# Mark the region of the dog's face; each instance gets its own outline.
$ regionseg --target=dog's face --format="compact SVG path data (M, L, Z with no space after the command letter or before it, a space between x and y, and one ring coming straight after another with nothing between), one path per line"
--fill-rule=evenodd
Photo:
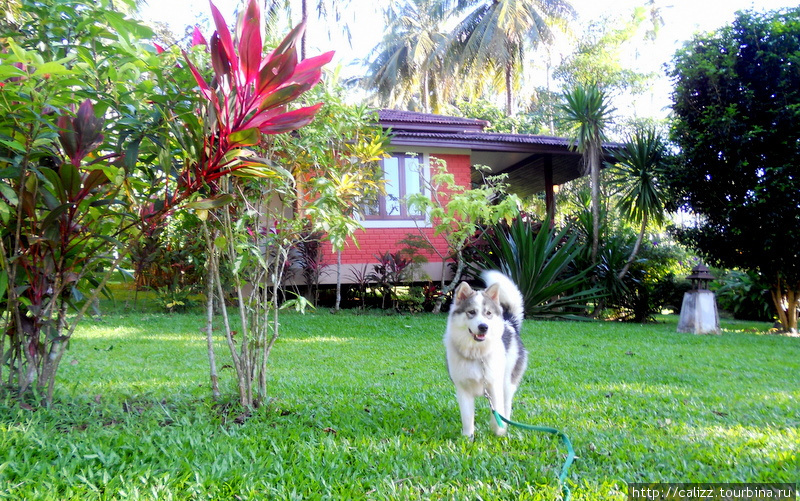
M462 282L455 290L453 307L451 311L451 320L453 327L462 330L467 330L475 342L484 342L488 336L502 336L503 330L503 323L502 310L499 304L499 285L495 284L481 292L473 290L466 282Z

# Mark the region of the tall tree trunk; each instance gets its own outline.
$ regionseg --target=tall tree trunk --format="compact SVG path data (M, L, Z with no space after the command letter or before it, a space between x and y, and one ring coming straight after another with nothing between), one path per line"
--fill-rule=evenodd
M340 311L341 295L341 277L342 255L342 251L340 248L337 252L337 274L336 291L335 310L336 312Z
M555 118L553 110L552 102L550 98L551 84L551 78L550 76L552 59L549 45L546 48L547 55L546 70L546 80L547 102L547 110L549 129L550 135L555 135Z
M214 273L212 261L210 259L207 266L206 286L207 304L206 334L209 363L212 394L214 400L218 400L220 396L218 381L218 376L213 340L214 293ZM213 240L207 227L207 223L203 220L203 225L206 242L207 255L211 255L213 251Z
M596 265L599 245L600 213L600 145L590 145L591 150L590 156L591 192L592 213L593 217L592 240L592 250L591 255L592 263Z
M796 333L798 332L798 291L787 287L787 302L788 306L787 313L787 329L789 332Z
M306 28L303 32L301 36L300 45L300 60L306 60L306 54L307 36L308 28L307 21L308 17L307 0L302 0L301 5L301 22L306 23Z
M771 291L771 295L779 321L785 331L795 333L798 331L798 300L800 300L800 284L796 284L790 286L778 275L777 280Z
M426 69L423 73L423 87L422 91L423 95L422 97L423 103L423 111L426 113L430 113L430 94L429 85L428 72Z
M506 97L506 115L510 117L513 111L513 97L512 78L513 66L511 63L507 63L505 70L505 75Z

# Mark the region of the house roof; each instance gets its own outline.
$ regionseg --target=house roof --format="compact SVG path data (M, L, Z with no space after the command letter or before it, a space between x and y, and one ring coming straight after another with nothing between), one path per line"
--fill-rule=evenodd
M386 109L382 109L378 111L381 124L398 130L428 130L434 128L440 132L461 132L473 130L479 132L489 125L489 122L482 120L425 113L396 110Z
M507 173L510 190L521 196L535 194L545 190L545 174L548 163L552 166L552 182L557 186L582 176L581 155L571 148L571 142L564 138L536 135L486 132L489 122L482 120L404 111L383 109L378 111L380 124L392 132L392 145L397 146L428 148L449 148L466 149L470 151L472 164L488 165L494 173ZM474 181L479 180L477 175Z

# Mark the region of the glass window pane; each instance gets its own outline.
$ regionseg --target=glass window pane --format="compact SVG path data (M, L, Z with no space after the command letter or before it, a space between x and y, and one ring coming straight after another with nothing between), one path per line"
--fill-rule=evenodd
M399 161L397 157L385 158L383 163L386 197L386 216L396 216L400 215L400 184Z
M419 159L414 157L409 157L405 159L405 191L406 197L420 193L422 190L421 176ZM410 216L421 215L420 210L409 210L408 212Z

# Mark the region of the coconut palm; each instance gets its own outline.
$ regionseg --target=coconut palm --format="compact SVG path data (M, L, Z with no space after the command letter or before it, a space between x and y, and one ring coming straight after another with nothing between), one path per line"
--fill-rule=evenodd
M630 222L640 225L640 230L628 261L618 275L620 280L624 277L637 255L648 225L651 221L661 225L664 220L664 193L659 183L660 176L664 173L665 159L665 148L663 140L655 130L651 128L636 132L624 146L615 152L617 163L612 167L613 181L619 188L620 197L617 205Z
M541 43L553 42L555 25L567 21L575 16L574 8L565 0L458 0L456 11L465 16L455 29L452 42L459 56L460 65L474 77L479 77L482 82L490 75L502 80L506 95L506 114L512 115L515 81L523 73L527 51Z
M445 70L444 58L448 37L444 24L447 18L446 3L438 0L407 0L401 3L393 3L385 12L387 31L382 40L368 55L368 65L365 76L361 82L363 87L374 91L382 105L414 107L413 101L418 99L420 108L426 112L437 112L442 101L442 95L446 90L447 75L452 73Z
M564 93L565 103L558 107L562 114L562 122L569 129L574 147L582 154L584 173L590 173L592 216L593 214L591 259L596 265L599 242L600 214L600 175L601 161L603 154L603 143L606 139L605 130L610 121L613 110L610 105L608 95L596 85L579 85Z
M328 39L331 35L331 27L335 27L343 31L349 42L350 38L350 26L343 19L343 14L350 5L350 0L264 0L264 11L267 25L270 32L274 31L278 34L283 33L285 27L278 26L283 16L289 16L288 25L293 26L301 22L308 23L310 6L316 12L318 20L323 21L322 25L328 30ZM307 38L307 29L302 35L299 46L301 60L306 58ZM298 9L300 20L296 19ZM291 20L294 14L296 20Z

